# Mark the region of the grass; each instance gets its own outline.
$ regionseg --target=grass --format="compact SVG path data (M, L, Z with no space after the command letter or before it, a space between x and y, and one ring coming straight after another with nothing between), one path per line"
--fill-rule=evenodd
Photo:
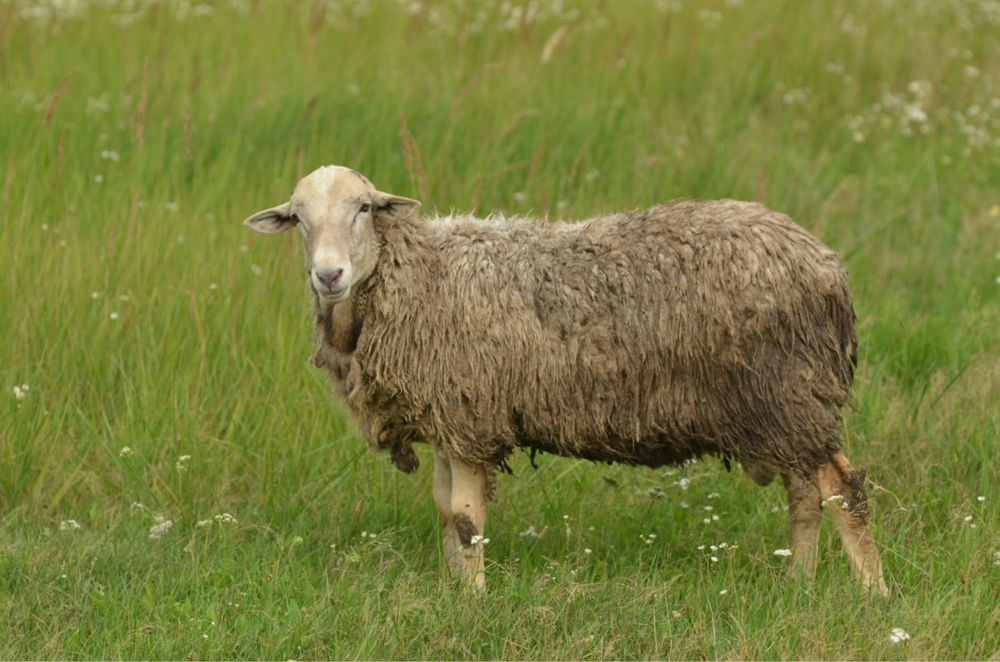
M1000 656L1000 494L997 487L1000 423L1000 48L995 7L987 2L618 2L461 3L231 2L204 7L182 3L58 3L0 0L0 551L0 658L993 658ZM416 477L398 475L385 457L370 454L310 367L311 331L297 239L250 237L239 221L253 211L286 199L298 175L331 161L359 169L385 190L423 199L426 210L479 209L578 218L680 197L756 199L793 216L844 256L859 313L860 369L844 437L848 456L870 471L876 533L895 598L867 600L853 584L831 523L825 522L819 578L810 586L788 582L774 549L787 545L781 486L762 488L708 460L669 473L545 458L536 472L517 456L487 523L490 596L478 602L452 590L440 555L426 448ZM161 538L149 539L159 516L173 523ZM911 633L910 641L890 643L894 626ZM703 524L707 505L720 520Z

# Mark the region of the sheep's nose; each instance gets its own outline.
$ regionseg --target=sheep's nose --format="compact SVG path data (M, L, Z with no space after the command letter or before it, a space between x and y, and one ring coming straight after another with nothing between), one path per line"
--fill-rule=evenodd
M343 273L343 269L332 269L334 270L322 271L317 271L316 274L317 279L328 289L333 289L339 281Z

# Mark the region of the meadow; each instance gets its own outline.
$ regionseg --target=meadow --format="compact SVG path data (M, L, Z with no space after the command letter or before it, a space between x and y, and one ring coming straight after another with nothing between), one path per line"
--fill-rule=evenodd
M0 646L0 658L574 658L765 658L1000 658L1000 87L1000 7L994 0L496 1L336 1L0 0ZM384 190L422 199L425 211L492 210L574 219L681 198L755 199L790 215L840 253L848 269L858 315L859 365L853 401L844 418L845 453L868 471L875 532L893 597L869 598L854 584L831 521L824 522L818 579L804 585L786 579L787 516L780 481L764 489L714 459L657 471L540 457L537 471L523 454L513 457L487 521L488 596L478 600L454 590L441 557L426 446L416 476L405 476L365 446L309 360L313 343L298 236L260 237L241 227L244 216L287 199L297 177L326 162L356 167Z

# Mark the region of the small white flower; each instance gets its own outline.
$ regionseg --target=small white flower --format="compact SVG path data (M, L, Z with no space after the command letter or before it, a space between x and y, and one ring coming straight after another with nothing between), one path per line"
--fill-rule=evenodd
M490 543L490 539L478 534L472 536L470 540L470 546L483 545Z
M112 150L103 150L100 155L102 159L104 159L116 162L120 159L119 155L116 151Z
M715 499L720 498L720 497L719 493L715 492L711 492L707 497L709 499Z
M703 543L702 545L698 545L697 548L700 551L704 550L706 547Z
M998 550L994 552L993 557L994 561L994 565L1000 567L1000 550Z
M27 394L26 390L20 386L15 385L13 388L13 394L16 400L20 401L24 400Z
M729 592L728 591L727 589L721 589L719 593L720 597L721 595L725 595Z
M197 529L198 528L205 528L211 526L212 522L212 519L202 519L204 520L199 520L196 524Z
M713 509L713 507L709 505L703 507L703 510L707 512L711 512Z
M592 549L590 548L584 548L584 553L588 555L591 554L592 554Z
M691 480L685 477L683 477L673 483L679 487L683 490L685 490L689 487Z
M120 457L125 457L132 454L132 450L129 446L125 446L120 449L119 453Z
M95 300L97 300L101 296L99 292L95 291L91 293L91 298Z
M911 635L901 628L892 628L890 636L890 639L893 644L897 644L910 639Z
M717 556L711 556L710 559L711 562L715 563L719 560Z
M83 528L75 519L71 519L60 521L59 529L60 531L75 530L79 530Z
M213 282L209 284L209 289L214 291L218 289L218 284Z
M973 516L971 515L967 515L963 518L965 522L970 522L973 520Z
M162 516L157 516L157 523L150 527L148 535L148 539L155 540L160 538L164 535L172 528L173 524L171 520L163 518Z
M262 273L262 269L259 265L255 264L252 264L250 268L251 268L252 273L256 276L260 276Z
M718 546L713 544L714 545L710 545L709 549L713 552L714 552L718 551L719 547Z
M710 524L711 524L712 520L709 518L704 518L703 521L703 523L707 525Z
M103 174L96 174L94 178L94 182L99 184L103 182L104 178Z
M539 538L539 534L538 533L533 525L531 525L525 530L519 533L519 536L522 537Z
M782 548L774 550L773 554L780 557L788 557L792 556L792 551L786 548Z
M719 516L714 514L711 516L711 520L714 522L719 521Z
M676 618L680 618L683 614L679 611L675 610L671 612L672 617Z
M526 193L520 191L513 194L514 200L518 202L524 202L527 198Z
M113 320L118 320L119 318L119 313L116 311L114 311L110 313L110 319Z
M225 524L237 524L238 522L236 518L227 512L223 512L223 513L215 515L214 519L219 522ZM374 534L371 535L374 537Z
M981 502L985 502L986 498L985 496L981 495L979 496L977 496L977 501Z

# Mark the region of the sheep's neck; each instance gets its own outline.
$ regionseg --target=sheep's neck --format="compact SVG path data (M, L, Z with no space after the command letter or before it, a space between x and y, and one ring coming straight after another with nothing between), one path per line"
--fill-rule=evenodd
M362 325L360 315L356 314L357 303L356 298L357 294L352 294L346 301L334 305L324 306L320 308L317 321L323 342L342 354L351 354L356 348Z

